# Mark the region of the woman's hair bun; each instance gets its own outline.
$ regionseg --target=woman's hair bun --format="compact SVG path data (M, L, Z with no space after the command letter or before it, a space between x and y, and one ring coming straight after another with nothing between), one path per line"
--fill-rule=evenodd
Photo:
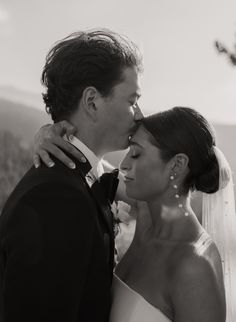
M189 160L188 166L189 172L184 179L182 186L182 192L186 193L190 190L198 190L207 193L213 193L219 190L219 166L215 151L215 135L213 127L209 123L200 113L193 109L185 107L174 107L174 108L143 118L142 123L153 139L152 143L156 145L161 151L161 157L166 162L179 153L183 153L188 156Z
M219 166L215 153L214 153L208 166L204 171L195 178L195 182L194 183L196 190L207 193L214 193L219 190Z

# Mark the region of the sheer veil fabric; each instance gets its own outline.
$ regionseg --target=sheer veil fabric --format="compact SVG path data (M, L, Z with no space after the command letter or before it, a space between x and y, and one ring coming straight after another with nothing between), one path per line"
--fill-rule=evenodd
M216 193L210 194L203 193L202 214L202 224L213 240L216 244L219 250L221 256L224 275L225 289L226 295L227 315L226 322L231 322L236 321L236 222L235 203L232 174L230 167L224 155L220 149L214 146L215 153L219 164L220 173L219 184L219 189Z

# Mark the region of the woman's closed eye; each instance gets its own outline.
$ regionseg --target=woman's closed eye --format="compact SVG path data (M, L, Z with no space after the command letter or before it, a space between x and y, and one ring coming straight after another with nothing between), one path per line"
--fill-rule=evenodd
M132 148L131 151L131 157L132 159L136 159L140 156L140 152L138 151L136 150L138 149Z

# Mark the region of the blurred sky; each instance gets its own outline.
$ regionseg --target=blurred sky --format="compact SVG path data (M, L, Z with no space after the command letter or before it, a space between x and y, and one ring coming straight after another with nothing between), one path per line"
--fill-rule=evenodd
M43 90L40 84L40 77L46 54L53 43L74 31L88 28L101 27L109 28L128 36L140 46L143 53L145 70L142 79L142 96L140 104L146 114L177 105L188 106L196 108L211 120L236 124L236 67L231 66L224 56L218 55L214 47L214 42L217 38L226 44L229 48L233 49L236 27L236 0L121 0L117 1L109 0L0 0L0 86L7 85L39 93Z

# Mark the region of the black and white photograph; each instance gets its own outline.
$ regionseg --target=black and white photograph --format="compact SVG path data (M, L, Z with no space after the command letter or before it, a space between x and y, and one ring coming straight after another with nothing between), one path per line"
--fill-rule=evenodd
M0 0L0 322L236 322L236 316L236 105L236 2L232 0L146 0L96 0Z

